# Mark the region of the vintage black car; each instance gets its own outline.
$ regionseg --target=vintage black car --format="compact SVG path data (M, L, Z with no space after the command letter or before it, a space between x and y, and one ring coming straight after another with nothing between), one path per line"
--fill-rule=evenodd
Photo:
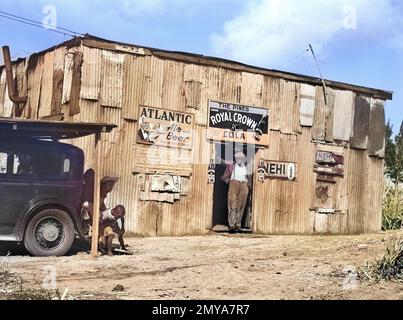
M56 141L62 138L79 137L103 131L111 131L114 126L94 124L70 124L55 122L15 121L0 119L0 241L8 241L23 242L24 246L34 256L57 256L64 255L70 248L76 235L83 236L80 214L82 203L83 174L84 166L84 154L82 150L72 145Z

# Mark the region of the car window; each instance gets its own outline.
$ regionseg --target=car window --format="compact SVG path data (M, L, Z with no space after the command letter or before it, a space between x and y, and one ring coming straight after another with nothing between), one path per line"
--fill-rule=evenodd
M50 179L69 179L71 172L71 163L70 159L66 157L66 155L58 153L42 153L41 156L41 163L42 163L41 167L40 174L39 174L41 178Z
M14 175L25 176L30 176L34 175L35 171L34 167L35 167L34 159L33 159L32 155L21 153L16 153L15 155L14 153L13 166L13 173Z
M8 161L8 154L3 152L0 152L0 174L5 174L7 173Z

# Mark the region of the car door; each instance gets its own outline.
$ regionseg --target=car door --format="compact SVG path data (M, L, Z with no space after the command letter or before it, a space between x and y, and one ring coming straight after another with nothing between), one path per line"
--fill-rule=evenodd
M12 235L17 222L21 214L25 213L25 209L30 201L34 196L33 184L36 178L36 175L34 165L34 156L25 151L21 151L10 148L0 150L0 168L0 236L7 236Z

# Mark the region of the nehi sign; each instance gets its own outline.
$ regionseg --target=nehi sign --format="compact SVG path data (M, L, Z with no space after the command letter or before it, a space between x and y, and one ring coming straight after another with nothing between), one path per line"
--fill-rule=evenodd
M264 109L237 104L233 104L211 101L209 103L209 118L207 134L207 139L218 141L228 141L261 145L268 145L268 110Z
M260 159L259 163L258 172L258 180L263 181L266 179L282 179L295 180L297 177L297 164L293 162L278 161L274 161L270 160Z

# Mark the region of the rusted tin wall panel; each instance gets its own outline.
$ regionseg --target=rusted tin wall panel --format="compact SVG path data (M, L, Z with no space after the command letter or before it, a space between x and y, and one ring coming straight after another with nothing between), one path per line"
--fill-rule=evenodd
M369 122L370 120L371 98L366 97L357 95L355 101L355 106L353 127L351 140L350 143L352 148L366 150L368 145Z
M385 156L385 137L386 131L385 118L384 101L380 100L374 100L373 98L371 105L370 117L369 124L368 147L368 152L370 156L374 156L382 158L386 157Z
M326 113L326 108L324 96L323 87L317 86L316 89L315 101L315 105L314 124L312 128L312 137L314 140L323 141L325 140L326 132L325 133Z
M333 142L333 129L334 117L335 99L335 95L334 91L330 88L327 88L327 99L325 109L325 140L328 142Z
M364 232L366 233L377 232L381 230L382 218L382 210L384 186L384 162L385 161L370 157L368 160L368 174L367 201L367 209L365 212Z
M301 84L300 99L300 122L301 126L312 127L314 123L315 103L315 99L316 91L315 87L307 84Z
M62 105L67 104L68 104L70 100L71 90L72 81L73 69L73 49L71 49L66 52L65 58L64 73L63 84Z
M206 73L206 68L202 66L190 64L185 64L184 69L184 93L185 105L188 112L195 114L195 123L198 125L207 126L208 108L206 107L208 104L208 97L207 93L208 87L208 76Z
M84 99L93 100L98 100L100 96L101 80L101 74L102 68L99 67L102 65L102 51L98 49L91 48L84 46L82 48L83 53L82 76L82 82L81 87L80 98Z
M151 57L141 57L130 55L125 55L124 65L123 86L123 97L122 114L123 118L131 120L138 120L138 112L140 104L144 106L147 84L151 79L149 78L151 62Z
M27 76L28 85L27 87L28 97L27 106L24 110L23 116L30 119L38 119L38 110L40 102L41 96L41 86L43 74L44 62L44 56L31 56L31 57L28 63Z
M0 69L0 116L6 117L5 116L5 112L4 107L6 88L6 77L5 70L4 67L1 71Z
M111 52L103 50L101 60L102 60L101 81L101 86L100 97L101 105L110 107L121 108L122 102L123 78L123 69L124 55Z
M163 107L167 109L181 111L186 113L185 101L183 92L184 76L184 64L182 63L166 60L164 63L163 78L162 99L162 103Z
M43 69L43 73L41 81L41 87L39 103L38 116L39 118L51 115L51 111L52 107L51 106L53 90L53 81L54 61L54 57L55 51L50 51L44 55Z
M355 106L354 102L355 96L353 92L347 91L335 90L335 104L334 108L333 129L333 138L336 140L349 141L352 133L352 128L354 116L354 112Z
M366 152L361 150L349 150L348 188L349 202L348 216L347 220L348 226L348 232L352 234L364 232L366 223L365 218L368 207L368 156Z
M219 72L219 97L220 101L232 103L240 103L242 86L242 80L241 73L226 69L220 67Z
M282 112L281 109L281 104L280 102L282 98L281 95L281 86L280 79L266 76L263 81L265 81L263 95L263 100L265 105L269 110L269 130L275 130L280 131L280 121Z
M55 49L53 72L52 87L51 113L52 114L57 114L61 112L63 88L64 70L66 49L65 47L62 47Z
M145 96L145 102L144 100L145 105L149 106L163 108L168 106L163 106L162 101L163 90L164 68L164 60L159 59L155 57L151 56L146 59L150 59L150 66L148 70L146 77L147 79L146 83Z

